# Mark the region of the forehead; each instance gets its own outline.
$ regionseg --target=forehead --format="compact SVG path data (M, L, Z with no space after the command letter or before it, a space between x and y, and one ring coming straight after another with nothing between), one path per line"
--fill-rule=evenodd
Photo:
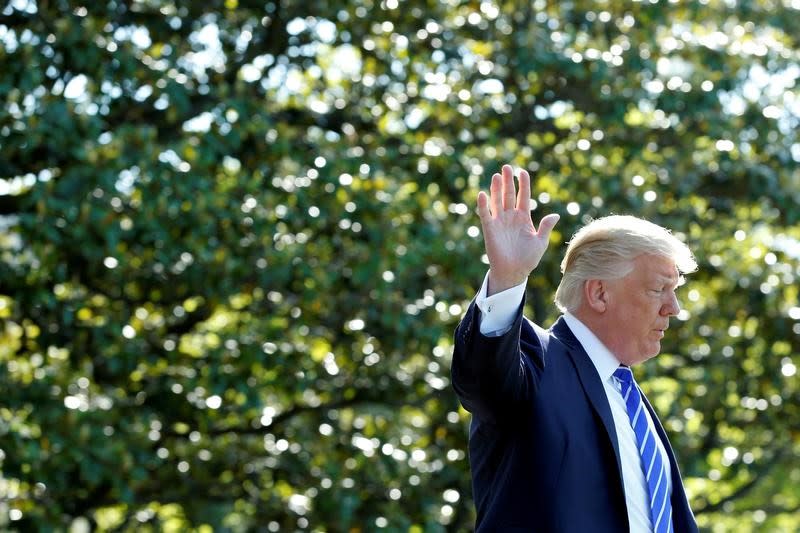
M680 279L680 274L675 263L672 259L663 256L646 254L637 257L634 261L634 269L632 273L641 278L651 280L660 280L676 282Z

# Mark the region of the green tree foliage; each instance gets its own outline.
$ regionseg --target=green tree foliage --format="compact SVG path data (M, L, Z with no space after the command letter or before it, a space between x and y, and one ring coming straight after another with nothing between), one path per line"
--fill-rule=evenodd
M682 289L684 312L674 322L660 355L639 374L670 432L700 524L709 531L796 531L800 526L800 402L797 369L800 346L800 160L798 78L800 7L797 0L603 1L396 0L309 1L10 0L0 16L0 528L58 530L81 526L107 531L209 529L467 531L474 518L466 453L468 419L448 385L452 331L486 270L474 206L477 193L504 161L533 173L537 211L562 214L551 251L530 282L529 313L545 324L556 316L551 302L565 243L582 221L612 212L637 214L673 228L695 249L701 268Z

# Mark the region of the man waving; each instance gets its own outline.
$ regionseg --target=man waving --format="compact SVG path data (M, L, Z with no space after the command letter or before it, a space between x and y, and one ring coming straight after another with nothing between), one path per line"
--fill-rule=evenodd
M506 165L492 179L489 197L481 190L477 205L490 267L479 292L456 330L452 370L453 386L465 408L472 413L469 452L477 516L476 531L609 532L697 532L697 527L684 491L676 459L658 417L637 384L630 368L657 355L671 318L681 310L674 291L697 266L688 247L663 227L631 216L610 216L592 221L573 236L561 265L562 276L555 303L563 315L546 331L522 315L527 277L534 275L559 215L546 215L535 228L530 213L530 177L524 170L519 173L519 193L515 187L512 167Z

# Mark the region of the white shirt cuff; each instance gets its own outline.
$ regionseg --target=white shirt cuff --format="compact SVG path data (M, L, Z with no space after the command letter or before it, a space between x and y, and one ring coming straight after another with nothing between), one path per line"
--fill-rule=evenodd
M518 309L524 297L527 280L518 285L487 297L488 283L488 271L476 299L476 304L481 311L480 326L481 334L489 337L500 336L506 333L512 326Z

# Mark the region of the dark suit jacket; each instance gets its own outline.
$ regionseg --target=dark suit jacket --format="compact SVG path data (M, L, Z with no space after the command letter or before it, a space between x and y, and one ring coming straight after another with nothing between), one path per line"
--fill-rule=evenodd
M617 438L611 411L601 380L590 358L561 317L547 332L524 318L521 305L510 331L499 337L484 337L479 330L480 311L473 301L455 332L455 347L452 366L452 383L464 407L473 414L469 439L469 454L477 516L476 531L495 531L624 533L629 529ZM696 532L697 526L687 501L677 464L666 435L653 409L644 399L668 455L671 469L673 521L675 533Z

